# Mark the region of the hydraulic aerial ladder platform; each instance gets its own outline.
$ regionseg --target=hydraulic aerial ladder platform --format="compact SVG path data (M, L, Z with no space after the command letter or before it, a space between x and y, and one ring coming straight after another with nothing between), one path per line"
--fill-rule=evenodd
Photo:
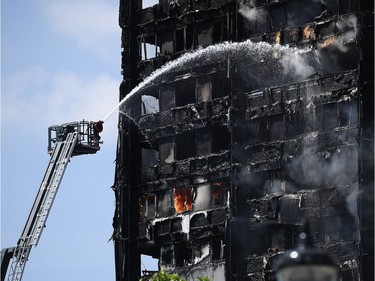
M15 247L3 249L1 253L2 262L1 267L1 281L4 281L7 274L7 280L12 281L17 281L21 280L24 270L27 261L32 247L37 245L44 227L66 168L72 156L88 154L93 154L100 150L101 143L99 133L103 130L102 121L94 122L82 121L63 124L56 126L49 127L48 132L48 152L51 156L50 160L33 205L23 231Z

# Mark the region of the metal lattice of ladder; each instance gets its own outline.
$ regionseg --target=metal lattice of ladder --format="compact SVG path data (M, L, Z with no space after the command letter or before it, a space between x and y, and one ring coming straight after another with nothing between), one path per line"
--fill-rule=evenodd
M23 274L24 268L33 245L36 246L43 230L62 178L70 158L71 157L78 138L77 132L73 132L68 134L65 140L57 143L52 153L51 158L36 198L24 229L15 249L10 265L10 271L8 275L8 281L17 281L21 280Z

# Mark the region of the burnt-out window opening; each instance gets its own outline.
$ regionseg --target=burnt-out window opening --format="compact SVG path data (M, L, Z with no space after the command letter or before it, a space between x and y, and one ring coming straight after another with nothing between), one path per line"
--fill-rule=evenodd
M240 17L240 18L242 22L242 26L241 26L243 34L245 38L252 36L252 35L266 33L268 30L268 13L266 9L262 7L256 7L252 8L244 9L240 13L242 17Z
M285 21L285 10L283 5L276 5L271 8L270 13L271 27L271 31L276 31L284 29L286 24Z
M194 257L193 263L196 264L200 263L201 262L210 257L210 245L211 244L202 242L201 244L195 244L193 250L193 259Z
M314 22L314 19L320 16L325 9L325 1L319 1L307 1L309 2L299 0L290 1L284 4L285 9L287 24L288 27L293 27L302 26L306 23L310 22Z
M265 187L266 194L281 194L285 193L286 187L286 182L282 172L280 171L272 171L274 172L270 172L268 179L266 182L264 187Z
M159 101L160 110L161 112L170 110L176 106L175 101L175 89L173 86L169 85L165 85L161 87L159 95Z
M230 83L228 78L227 77L227 71L223 70L222 71L218 71L213 74L210 75L211 84L212 92L212 99L220 98L224 97L229 96L230 92Z
M268 130L268 126L266 118L258 118L253 120L252 120L250 124L250 143L259 143L267 141Z
M358 124L359 120L357 103L357 99L354 99L350 102L344 102L338 103L339 117L339 126L354 126Z
M337 127L339 123L339 114L336 103L328 103L330 104L326 104L322 105L322 128L327 131L331 130Z
M159 35L158 37L159 41L160 51L162 55L167 56L173 55L174 53L174 33L172 32L164 32L160 34Z
M194 46L194 26L192 25L188 25L185 29L185 46L186 50L192 49Z
M273 116L269 118L270 122L269 135L270 133L270 141L281 140L283 140L285 137L284 122L284 116L280 114L280 115Z
M163 164L169 164L175 161L175 142L174 137L167 137L159 140L159 147L160 163Z
M142 60L146 60L151 59L156 57L159 52L160 54L160 50L159 46L157 46L155 37L154 35L150 35L148 36L143 36L141 39L141 56Z
M184 28L182 29L177 29L175 35L176 33L175 38L176 42L175 44L176 48L176 52L184 51L185 49L185 30Z
M176 158L177 160L181 160L196 156L195 141L194 134L189 132L184 133L184 134L175 136L176 144Z
M199 156L203 156L211 154L212 142L212 135L211 131L206 129L207 130L201 129L203 130L196 131L196 155Z
M154 6L154 5L159 4L159 0L138 0L143 4L141 5L142 9L143 9Z
M201 76L203 77L198 77L196 83L196 99L198 103L201 102L207 102L212 100L212 90L210 78L209 76Z
M168 217L174 215L174 213L173 195L171 190L167 190L157 195L157 216L160 217Z
M227 32L226 21L217 21L219 22L215 22L213 26L212 41L213 44L219 43L225 41L227 38Z
M175 245L175 261L176 267L184 267L192 263L192 251L189 247L182 245Z
M141 150L142 158L142 166L143 168L152 167L159 165L159 151L151 149L142 148Z
M203 47L212 44L212 27L206 26L202 26L198 29L197 40L198 46L202 46Z
M228 186L226 182L220 181L216 181L214 182L213 182L211 187L212 203L213 206L225 206L227 205L228 195Z
M141 98L141 116L154 113L159 112L159 99L153 96L149 95L142 95Z
M165 245L167 246L162 246L160 249L160 265L162 269L170 269L174 267L175 265L174 245Z
M143 196L142 195L139 199L140 217L140 219L148 218L146 219L152 219L155 217L156 213L156 196L152 194L147 194Z
M195 84L195 79L191 77L190 78L182 79L174 83L176 94L175 98L176 100L176 105L177 107L184 106L186 105L195 103L195 94L194 90Z
M217 152L230 149L230 143L231 137L227 127L226 126L222 126L220 127L214 127L212 131L212 153L217 153Z
M218 237L214 237L211 242L212 261L218 261L223 259L224 257L224 243L222 239Z
M191 211L192 209L192 200L193 190L191 186L175 188L173 188L174 196L174 206L176 213L180 213L186 211Z
M212 199L211 190L211 186L208 182L204 184L200 184L196 186L195 185L193 200L193 211L198 211L205 210L211 208Z
M358 8L357 0L338 0L338 12L340 15L345 14L352 12L356 12L357 6Z

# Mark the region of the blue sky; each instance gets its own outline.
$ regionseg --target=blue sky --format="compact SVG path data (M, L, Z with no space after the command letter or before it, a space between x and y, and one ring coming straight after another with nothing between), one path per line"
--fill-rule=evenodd
M118 102L118 89L121 81L120 58L120 41L121 31L118 25L118 0L28 0L3 0L1 10L2 41L1 94L1 248L16 245L24 226L49 160L47 152L47 130L49 126L83 119L95 121L104 117ZM104 143L100 152L95 155L87 155L71 158L38 246L32 249L22 280L114 280L114 264L113 243L108 241L112 233L112 220L114 208L114 195L111 189L114 179L114 166L117 132L117 115L113 114L105 123L102 139Z

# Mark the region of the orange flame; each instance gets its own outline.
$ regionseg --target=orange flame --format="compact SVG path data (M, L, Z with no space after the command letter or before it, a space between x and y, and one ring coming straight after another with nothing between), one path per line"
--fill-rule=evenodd
M174 207L177 213L180 213L187 210L192 210L192 196L191 187L184 187L182 188L174 188Z

